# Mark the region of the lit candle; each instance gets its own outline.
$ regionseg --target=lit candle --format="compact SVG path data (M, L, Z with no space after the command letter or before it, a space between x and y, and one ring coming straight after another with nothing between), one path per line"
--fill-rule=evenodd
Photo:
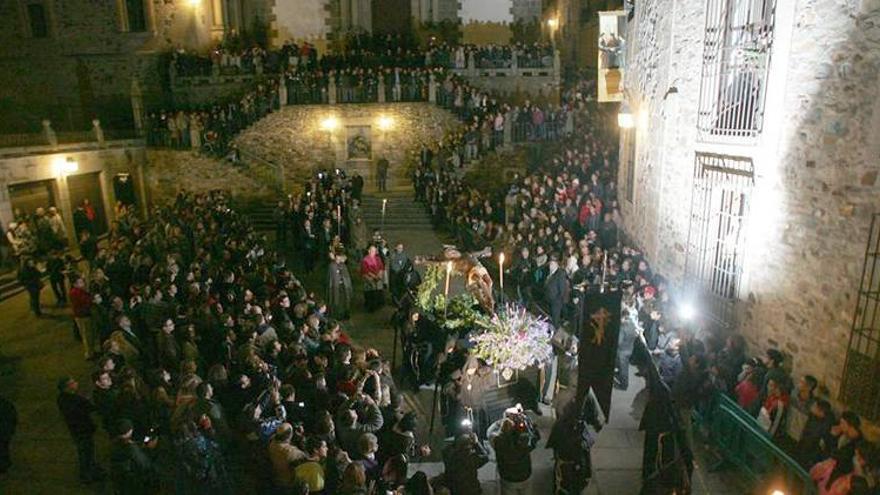
M448 261L446 267L445 293L445 295L448 299L450 280L452 269L452 261Z
M385 216L386 214L387 199L383 199L382 204L382 228L384 229Z
M338 234L341 238L341 228L342 224L341 209L341 205L337 205L337 214L338 230Z
M607 257L607 252L604 253L603 269L600 289L600 293L604 293L605 287L605 282L607 267L608 258Z
M503 268L505 260L505 255L503 252L499 254L499 276L500 288L503 294L504 285L503 282L504 282L503 275Z

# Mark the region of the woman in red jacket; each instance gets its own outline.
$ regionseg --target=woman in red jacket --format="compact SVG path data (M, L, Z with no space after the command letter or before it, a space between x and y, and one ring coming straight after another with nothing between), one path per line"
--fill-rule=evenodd
M384 275L385 269L384 264L375 245L371 245L368 249L368 252L361 262L360 271L364 281L364 297L366 310L372 312L383 305Z

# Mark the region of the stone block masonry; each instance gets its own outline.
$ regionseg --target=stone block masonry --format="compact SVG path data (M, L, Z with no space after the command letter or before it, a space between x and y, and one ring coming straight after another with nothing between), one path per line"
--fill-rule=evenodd
M645 250L658 272L666 274L680 287L687 283L686 262L696 254L688 251L696 153L712 153L751 160L755 170L741 259L742 276L734 318L737 330L746 336L755 354L776 346L790 357L795 375L809 373L819 377L834 399L838 397L872 212L880 211L877 179L880 151L880 89L875 82L880 68L880 37L875 26L880 24L880 5L876 1L845 4L777 0L768 75L764 87L765 108L761 130L757 138L723 142L713 136L700 138L697 129L706 20L705 3L661 0L637 5L635 18L628 25L627 99L638 117L634 170L621 171L635 173L633 202L621 200L627 233Z
M375 162L382 156L389 160L391 167L389 171L389 187L408 184L408 163L419 150L422 143L434 143L461 124L451 113L427 103L396 103L392 104L360 104L289 106L266 117L241 134L234 142L243 151L284 167L288 187L302 183L308 176L321 168L330 169L338 167L351 173L356 169L365 179L367 189L374 187ZM371 158L350 160L347 147L350 134L357 127L370 127ZM329 118L335 119L337 127L331 130L322 129L322 123ZM379 120L382 116L391 126L386 130L380 129Z

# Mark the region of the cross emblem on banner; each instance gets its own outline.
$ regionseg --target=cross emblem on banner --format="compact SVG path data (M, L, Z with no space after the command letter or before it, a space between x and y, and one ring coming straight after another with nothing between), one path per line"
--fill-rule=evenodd
M609 321L611 314L606 308L602 307L591 315L591 327L593 330L593 336L590 343L597 346L602 346L604 341L606 327Z

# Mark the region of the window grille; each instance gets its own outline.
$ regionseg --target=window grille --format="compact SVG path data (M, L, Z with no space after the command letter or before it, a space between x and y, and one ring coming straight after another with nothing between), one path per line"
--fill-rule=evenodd
M762 129L766 86L773 36L776 0L709 0L707 7L698 125L702 140L711 140L721 138L746 139L756 137Z
M733 306L739 294L745 243L746 224L748 220L750 196L754 181L753 165L751 159L711 154L697 153L696 158L685 273L693 291L700 295L703 300L702 304L711 323L723 330L731 328L733 324Z
M856 310L854 314L851 334L844 369L841 391L841 400L857 413L871 420L880 419L880 383L877 379L880 374L880 214L875 214L872 219L859 290Z

